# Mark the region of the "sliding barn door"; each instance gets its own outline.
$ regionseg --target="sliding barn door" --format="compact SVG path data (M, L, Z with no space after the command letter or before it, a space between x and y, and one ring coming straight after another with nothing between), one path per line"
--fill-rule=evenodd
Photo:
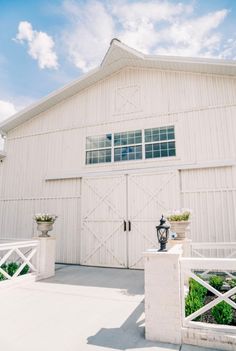
M142 174L129 175L128 188L128 214L131 226L130 230L128 233L128 266L131 268L143 268L143 253L146 249L158 247L156 232L156 227L162 214L165 214L169 211L180 207L179 198L180 198L178 172L177 171L171 172L169 172Z
M81 243L81 264L86 265L99 266L118 267L123 268L127 267L127 234L124 227L124 221L127 215L127 195L126 178L123 174L118 176L100 177L91 177L83 178L82 183L82 220Z

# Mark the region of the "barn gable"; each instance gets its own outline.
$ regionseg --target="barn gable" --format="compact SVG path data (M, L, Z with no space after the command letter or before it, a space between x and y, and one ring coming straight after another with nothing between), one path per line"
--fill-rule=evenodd
M159 70L170 71L203 73L208 74L231 76L236 76L236 65L234 61L216 60L213 59L187 58L160 56L145 55L127 46L116 39L113 39L107 52L100 66L86 74L77 80L54 92L39 101L16 114L0 124L0 129L3 134L15 128L22 123L47 110L64 100L80 92L120 70L127 67L153 68Z

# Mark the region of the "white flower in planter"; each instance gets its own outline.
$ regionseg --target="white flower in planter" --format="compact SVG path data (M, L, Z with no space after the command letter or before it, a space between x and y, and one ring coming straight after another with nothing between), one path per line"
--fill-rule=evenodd
M170 223L171 227L171 229L170 229L172 233L176 234L176 239L185 239L190 229L190 218L192 211L188 209L182 209L180 210L175 210L171 212L167 215L167 218Z
M36 222L50 222L54 223L57 217L58 216L46 213L39 213L34 215L34 218Z
M53 225L57 217L58 216L46 213L42 213L44 214L38 213L40 214L35 214L34 217L33 217L37 224L37 230L41 231L42 235L41 233L40 237L49 237L48 232L49 230L50 232L53 228Z

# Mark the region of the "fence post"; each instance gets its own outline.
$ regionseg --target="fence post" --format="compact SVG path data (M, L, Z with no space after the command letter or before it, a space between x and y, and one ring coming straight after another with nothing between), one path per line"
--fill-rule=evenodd
M37 259L37 265L38 269L37 274L37 280L45 279L55 275L55 265L56 241L55 237L38 237L36 238L39 242L38 252Z
M186 238L181 240L175 239L169 240L168 245L170 248L176 245L176 244L180 244L182 245L183 253L182 252L183 257L191 257L192 255L191 244L192 246L192 239Z
M145 331L145 335L148 340L170 343L177 344L181 344L181 328L182 324L181 317L181 301L180 266L180 258L182 254L182 245L175 245L167 252L159 252L155 250L149 250L144 253L145 261Z

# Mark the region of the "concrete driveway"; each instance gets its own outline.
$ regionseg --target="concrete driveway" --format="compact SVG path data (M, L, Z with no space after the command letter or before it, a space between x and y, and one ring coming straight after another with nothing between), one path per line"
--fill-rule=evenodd
M180 346L155 343L146 341L144 337L144 303L143 272L139 271L103 268L98 268L62 265L57 267L56 276L46 280L11 289L1 291L0 330L1 330L0 349L4 351L83 351L91 350L96 351L128 350L151 351L160 351L179 350ZM193 347L182 346L181 351L194 350L201 350Z

